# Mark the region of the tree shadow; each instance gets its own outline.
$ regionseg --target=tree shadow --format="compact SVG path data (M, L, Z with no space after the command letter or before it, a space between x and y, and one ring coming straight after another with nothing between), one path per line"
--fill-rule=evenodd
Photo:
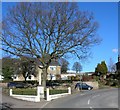
M4 103L0 104L0 109L3 110L14 110L12 108L13 104L7 103Z

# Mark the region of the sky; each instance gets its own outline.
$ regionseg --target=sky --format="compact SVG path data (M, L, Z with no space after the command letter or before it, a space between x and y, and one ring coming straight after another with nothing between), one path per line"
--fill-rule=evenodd
M79 5L81 10L85 10L92 11L94 14L95 20L99 23L99 27L98 32L97 32L102 39L102 40L101 44L92 48L92 58L89 59L89 62L87 62L84 64L83 71L94 71L97 64L104 60L108 65L109 63L109 61L111 57L116 64L118 57L118 3L113 2L109 3L111 2L104 3L106 2L96 3L92 3L86 2L88 3L80 3Z
M82 61L80 62L83 68L82 72L94 72L97 65L99 63L102 61L105 61L108 66L111 57L114 63L116 63L118 58L118 3L116 2L79 2L78 4L81 11L86 11L93 12L94 16L94 19L99 23L99 27L97 33L102 39L102 41L100 45L97 45L91 49L92 54L86 61ZM10 3L6 2L8 3L3 2L2 5L2 16L5 16L8 10L6 9L10 6L13 6L17 3ZM69 65L69 69L72 69L73 63L78 60L76 59L72 59L72 58L68 60L70 64Z

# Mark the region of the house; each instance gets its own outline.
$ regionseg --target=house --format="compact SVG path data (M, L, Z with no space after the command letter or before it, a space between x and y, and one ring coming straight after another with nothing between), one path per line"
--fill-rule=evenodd
M50 80L52 77L52 80L55 80L56 79L56 75L62 74L61 73L61 67L57 60L53 60L50 64L50 66L49 66L47 71L48 73L47 79ZM7 58L4 58L0 59L1 62L2 60L2 64L4 68L8 67L9 66L14 68L16 64L18 64L20 60L21 59L15 58L5 57ZM43 71L39 68L38 67L37 70L38 74L34 75L32 75L28 76L26 80L30 81L31 80L36 80L40 82L41 82L42 72ZM13 79L13 81L24 81L25 80L22 74L13 74L15 75L11 76ZM32 58L28 58L32 60L30 61L32 61L36 62L37 66L37 67L40 66L41 66L41 64L38 59ZM24 57L27 58L29 57Z
M0 81L4 80L3 79L2 72L2 68L0 68Z
M86 75L91 76L96 72L86 72L82 75Z
M48 72L47 79L50 80L56 80L56 75L61 74L61 67L57 61L55 60L53 60L50 64L47 71ZM28 76L26 80L28 81L33 80L31 81L35 80L39 81L39 79L41 83L42 78L41 80L42 76L42 71L39 67L37 68L38 70L37 69L38 73L39 74L33 75ZM25 80L22 74L16 74L18 75L14 75L13 80L14 81L24 81ZM39 63L37 59L37 65L40 66L41 66L41 65L40 61Z
M3 79L3 77L0 73L0 81L4 80Z
M76 73L76 71L70 70L68 70L67 73L70 74L81 74L81 72Z
M66 74L61 74L61 79L64 80L68 80L69 78L67 77L71 77L74 76L75 78L76 74L74 73L70 73Z
M76 73L76 71L70 70L68 70L66 74L61 74L61 79L64 80L68 80L70 76L71 77L76 77L78 75L82 75L84 73L78 72L80 73Z

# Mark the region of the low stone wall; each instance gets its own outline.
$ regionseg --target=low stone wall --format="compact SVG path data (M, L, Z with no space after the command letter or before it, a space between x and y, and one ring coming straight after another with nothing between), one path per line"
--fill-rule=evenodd
M83 82L93 87L93 89L98 89L99 87L99 85L97 81L93 82Z
M4 83L0 82L0 87L7 87L7 83Z

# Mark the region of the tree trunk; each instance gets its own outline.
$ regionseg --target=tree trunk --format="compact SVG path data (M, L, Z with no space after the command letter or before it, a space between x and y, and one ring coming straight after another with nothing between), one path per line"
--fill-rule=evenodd
M43 75L42 79L43 77L42 81L42 85L45 89L46 88L46 84L47 74L47 68L43 68L45 69L42 69L43 73Z
M25 82L26 84L27 77L23 77L25 78Z

